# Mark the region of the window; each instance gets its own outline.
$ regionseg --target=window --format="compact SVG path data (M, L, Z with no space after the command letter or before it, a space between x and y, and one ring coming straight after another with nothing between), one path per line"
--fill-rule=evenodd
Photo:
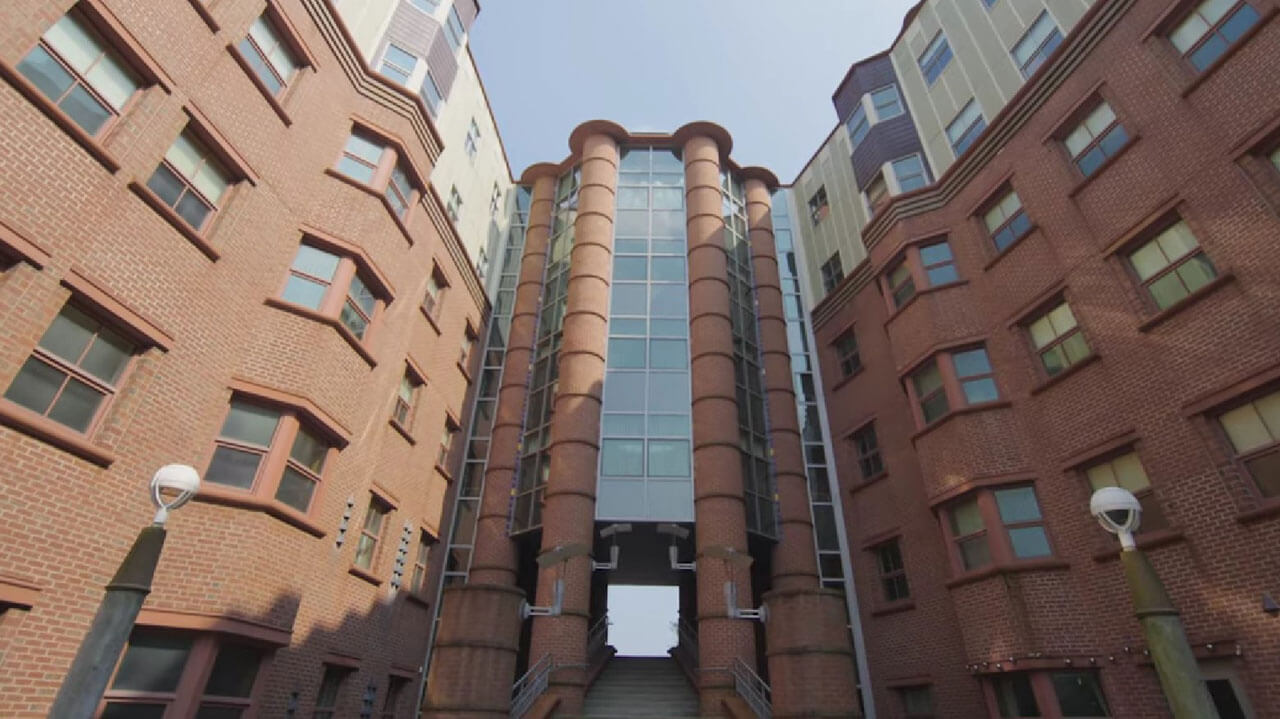
M1036 20L1011 51L1012 56L1025 78L1030 78L1062 42L1062 35L1053 19L1046 10Z
M1142 507L1140 526L1141 531L1150 531L1168 528L1168 523L1161 507L1157 502L1142 464L1136 453L1131 451L1114 458L1094 464L1085 469L1085 473L1092 491L1107 487L1116 486L1126 489L1137 497Z
M1246 694L1238 677L1227 662L1205 662L1200 664L1210 696L1220 719L1251 719L1254 715Z
M829 205L825 186L820 186L808 202L808 206L811 218L813 224L816 225L827 216L829 209Z
M465 370L469 371L471 357L477 337L475 333L468 324L462 336L460 343L460 351L458 363Z
M904 193L921 188L927 185L928 181L922 158L918 153L892 161L892 167L900 192Z
M885 472L874 424L867 425L853 434L852 439L856 451L859 470L864 481L874 479Z
M135 717L160 717L178 698L178 687L183 684L189 686L207 672L207 677L195 708L195 716L238 719L250 709L250 699L260 666L267 653L265 649L227 637L153 628L137 627L132 633L105 696L101 719L127 719Z
M1269 157L1272 164L1277 170L1280 170L1280 147L1278 147L1272 151Z
M430 546L435 543L435 539L424 530L420 532L419 542L415 552L409 587L411 592L418 593L423 592L429 565Z
M325 664L323 676L317 696L313 715L313 719L336 719L336 710L342 687L351 671L349 668Z
M947 133L951 146L956 157L963 155L972 145L985 129L985 122L980 109L975 100L971 99L957 115L947 127Z
M1260 16L1257 10L1247 2L1228 0L1206 0L1197 5L1169 35L1170 41L1197 71L1203 71L1211 66L1252 27L1259 22Z
M972 405L998 400L998 392L993 376L993 372L985 349L980 347L974 349L952 353L951 358L967 404Z
M4 395L6 399L82 434L89 434L119 388L119 384L138 349L134 343L73 305L67 304L59 312L15 377Z
M470 124L467 134L464 141L464 148L470 160L474 162L476 158L478 150L478 144L480 137L480 130L474 118L472 118Z
M428 277L426 293L421 308L424 313L434 321L439 315L440 310L448 284L437 267L432 270Z
M388 298L371 288L369 280L362 276L363 271L351 257L324 250L309 244L301 244L281 293L281 299L288 303L311 310L335 321L335 325L359 342L365 339L371 326L379 315Z
M276 502L304 514L309 511L317 487L321 481L332 445L301 422L295 412L275 409L253 402L248 397L234 396L221 430L215 442L214 453L204 477L205 482L247 491L252 494L272 498ZM284 471L276 476L282 454ZM269 468L273 476L265 476Z
M934 713L934 704L930 685L926 686L903 687L896 690L901 698L904 716L910 719L918 717L932 717Z
M407 430L410 426L419 388L422 384L412 371L407 368L398 387L392 418L400 427Z
M390 513L392 508L386 501L376 495L371 495L359 538L355 549L354 566L367 571L373 570L377 549L387 517Z
M915 295L914 279L907 261L903 259L887 275L887 281L895 308L901 307Z
M904 110L896 84L889 85L870 92L872 103L876 111L878 123L902 115Z
M905 572L898 537L875 546L872 550L876 557L879 576L885 602L895 602L910 598L910 592Z
M410 4L414 7L431 15L439 7L439 0L410 0Z
M1129 137L1124 127L1118 120L1109 103L1102 101L1065 139L1065 145L1074 163L1084 176L1091 176L1104 164L1107 159L1115 155L1128 143Z
M439 88L428 67L427 72L420 87L420 96L424 99L431 114L434 117L438 115L440 106L444 100L443 95Z
M17 65L18 71L80 128L90 136L100 136L120 114L127 103L141 87L141 80L137 74L81 16L73 12L65 15L47 30L38 43Z
M491 203L490 205L491 215L496 216L500 213L502 201L502 192L497 182L495 180L491 193ZM481 251L483 254L484 250L482 247Z
M940 30L919 58L918 63L927 85L932 85L948 65L952 57L952 52L945 37Z
M869 211L869 214L873 216L879 212L887 205L890 198L886 181L885 181L883 172L880 172L865 189L865 194Z
M936 360L930 362L911 376L917 400L925 425L948 413L950 408L941 373Z
M1236 407L1218 416L1217 420L1234 449L1237 461L1243 464L1262 496L1270 498L1280 496L1280 391L1276 391Z
M844 275L838 250L820 267L824 291L830 293L844 279Z
M340 174L379 194L390 211L399 219L404 220L410 208L416 201L420 192L420 183L414 178L406 164L400 161L400 154L397 148L369 133L356 128L349 137L338 160L335 170Z
M983 216L983 221L997 251L1003 251L1030 231L1031 223L1016 192L1011 190L990 206Z
M219 161L188 127L179 135L147 182L147 187L195 231L200 232L206 228L232 180L230 175Z
M1210 283L1217 275L1217 271L1198 243L1197 239L1184 221L1180 220L1129 254L1129 262L1159 309L1168 308Z
M1048 375L1053 376L1090 355L1091 351L1069 305L1064 300L1031 322L1027 328L1033 344Z
M849 132L852 146L855 150L869 132L870 124L864 107L860 102L846 121L846 126Z
M1034 488L1030 485L994 489L980 489L953 503L944 509L946 527L958 566L964 571L978 570L995 562L1001 563L1046 557L1052 554Z
M1098 718L1110 716L1096 673L1089 671L1063 671L1059 672L1032 672L1008 673L992 676L987 680L1000 717L1018 718L1027 717L1039 717L1043 716L1037 697L1053 697L1057 704L1057 712L1050 711L1049 716Z
M460 222L460 214L463 201L455 185L450 187L450 195L446 207L447 212L451 220L455 222Z
M942 285L958 281L959 279L952 252L947 241L943 241L927 245L921 246L919 252L922 265L930 287Z
M274 24L265 14L255 19L246 36L240 40L236 47L242 59L248 64L254 75L271 96L279 97L297 72L300 64Z
M465 36L465 29L458 13L456 5L453 5L450 9L445 28L445 35L452 51L456 54L460 48Z
M407 212L413 197L414 188L407 174L400 166L396 165L392 169L384 195L394 214L398 217L403 218Z
M459 424L450 417L446 417L445 423L441 438L437 459L437 466L447 471L449 464L449 459L454 439L459 430Z
M849 377L862 368L856 337L852 329L844 331L835 341L834 345L841 371L843 377Z
M403 692L409 681L406 677L390 676L388 679L388 685L382 709L382 719L396 719L401 696Z

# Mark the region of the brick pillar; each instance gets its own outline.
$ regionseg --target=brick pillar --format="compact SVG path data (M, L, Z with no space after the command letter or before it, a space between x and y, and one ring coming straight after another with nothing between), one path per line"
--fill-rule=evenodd
M479 513L469 582L448 589L442 594L441 623L432 660L423 716L435 718L508 716L511 687L515 678L521 621L518 612L525 593L516 587L517 560L515 546L507 532L511 491L520 440L551 221L557 167L543 164L528 168L521 180L533 182L530 214L507 347Z
M771 589L764 597L768 611L766 638L774 717L857 717L859 710L854 683L855 671L843 595L820 587L800 428L798 422L771 214L770 187L778 184L770 172L756 168L744 169L750 245L757 298L761 348L765 371L765 392L770 415L770 439L774 454L780 520L779 541L773 551Z
M729 151L727 133L701 123L682 127L676 138L682 138L685 169L690 308L690 348L692 381L693 456L697 558L697 608L699 644L699 691L702 714L719 716L721 699L734 695L733 682L727 670L735 658L755 667L755 627L751 621L729 618L724 593L725 582L736 581L740 606L749 606L752 596L749 567L732 567L725 560L706 554L727 547L745 554L748 547L734 380L734 355L720 178L720 156Z
M575 154L581 157L581 181L567 286L567 302L563 324L563 340L558 357L559 376L550 437L550 473L545 491L541 554L572 545L593 546L596 484L608 321L607 312L612 272L615 198L619 157L618 138L626 133L613 124L592 122L577 128L570 142ZM548 692L560 697L560 713L580 714L586 689L587 637L590 624L592 557L584 555L539 569L537 605L552 605L555 579L562 578L566 589L560 616L534 617L530 662L535 662L549 652L556 666Z

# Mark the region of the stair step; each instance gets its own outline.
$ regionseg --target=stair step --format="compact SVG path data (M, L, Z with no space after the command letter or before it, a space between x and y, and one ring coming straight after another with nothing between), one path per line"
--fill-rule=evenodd
M614 657L588 692L583 712L577 719L698 719L700 715L697 694L678 665L670 657Z

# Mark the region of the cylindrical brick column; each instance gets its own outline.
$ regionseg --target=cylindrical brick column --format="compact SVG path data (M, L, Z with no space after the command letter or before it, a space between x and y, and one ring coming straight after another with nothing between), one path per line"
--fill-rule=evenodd
M729 668L736 658L755 668L755 628L751 621L729 618L725 596L725 582L735 581L740 607L750 606L752 595L749 569L735 566L721 557L724 548L747 554L747 531L734 378L733 338L720 180L720 156L730 148L718 145L729 141L726 132L700 123L681 128L676 139L682 139L686 187L694 478L697 560L697 591L701 713L719 716L721 699L735 694Z
M771 443L773 449L780 519L779 538L772 557L771 591L764 595L768 612L766 641L775 717L856 717L859 709L853 680L855 673L843 601L839 593L821 588L803 453L802 438L798 420L772 222L770 187L778 184L770 172L757 168L744 169L750 247L757 300Z
M581 125L570 140L575 154L581 157L581 178L568 277L562 344L558 354L559 382L555 398L550 445L550 473L545 491L541 554L563 547L593 545L596 484L608 322L607 313L612 272L615 198L619 157L617 136L625 136L624 131L608 122ZM543 607L553 603L555 580L563 579L565 587L562 611L559 616L539 616L534 619L530 657L531 663L550 653L555 665L548 692L560 697L560 712L571 715L581 713L587 680L587 638L590 622L592 557L583 554L539 569L536 604Z
M521 622L519 611L525 593L516 587L516 549L507 532L511 489L522 430L525 401L550 230L557 167L550 165L535 165L521 179L534 182L530 214L494 422L468 583L447 589L442 595L441 622L430 670L423 716L438 718L507 716L515 674Z

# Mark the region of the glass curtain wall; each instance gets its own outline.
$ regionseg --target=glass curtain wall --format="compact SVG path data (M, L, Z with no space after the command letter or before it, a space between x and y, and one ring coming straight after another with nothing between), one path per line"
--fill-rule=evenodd
M760 352L756 301L747 222L744 186L732 173L721 171L722 211L725 228L731 319L734 342L734 370L744 495L748 531L776 539L778 523L771 450L768 440L769 432L766 401L763 395L763 365Z
M686 220L684 205L684 168L679 154L669 149L627 148L622 154L617 195L614 259L596 513L601 520L693 521L693 505Z
M533 363L530 373L520 460L515 480L509 532L513 535L541 527L543 491L550 473L550 437L556 390L558 385L558 354L562 341L563 322L567 301L567 289L580 183L580 170L576 167L558 179L541 299Z

